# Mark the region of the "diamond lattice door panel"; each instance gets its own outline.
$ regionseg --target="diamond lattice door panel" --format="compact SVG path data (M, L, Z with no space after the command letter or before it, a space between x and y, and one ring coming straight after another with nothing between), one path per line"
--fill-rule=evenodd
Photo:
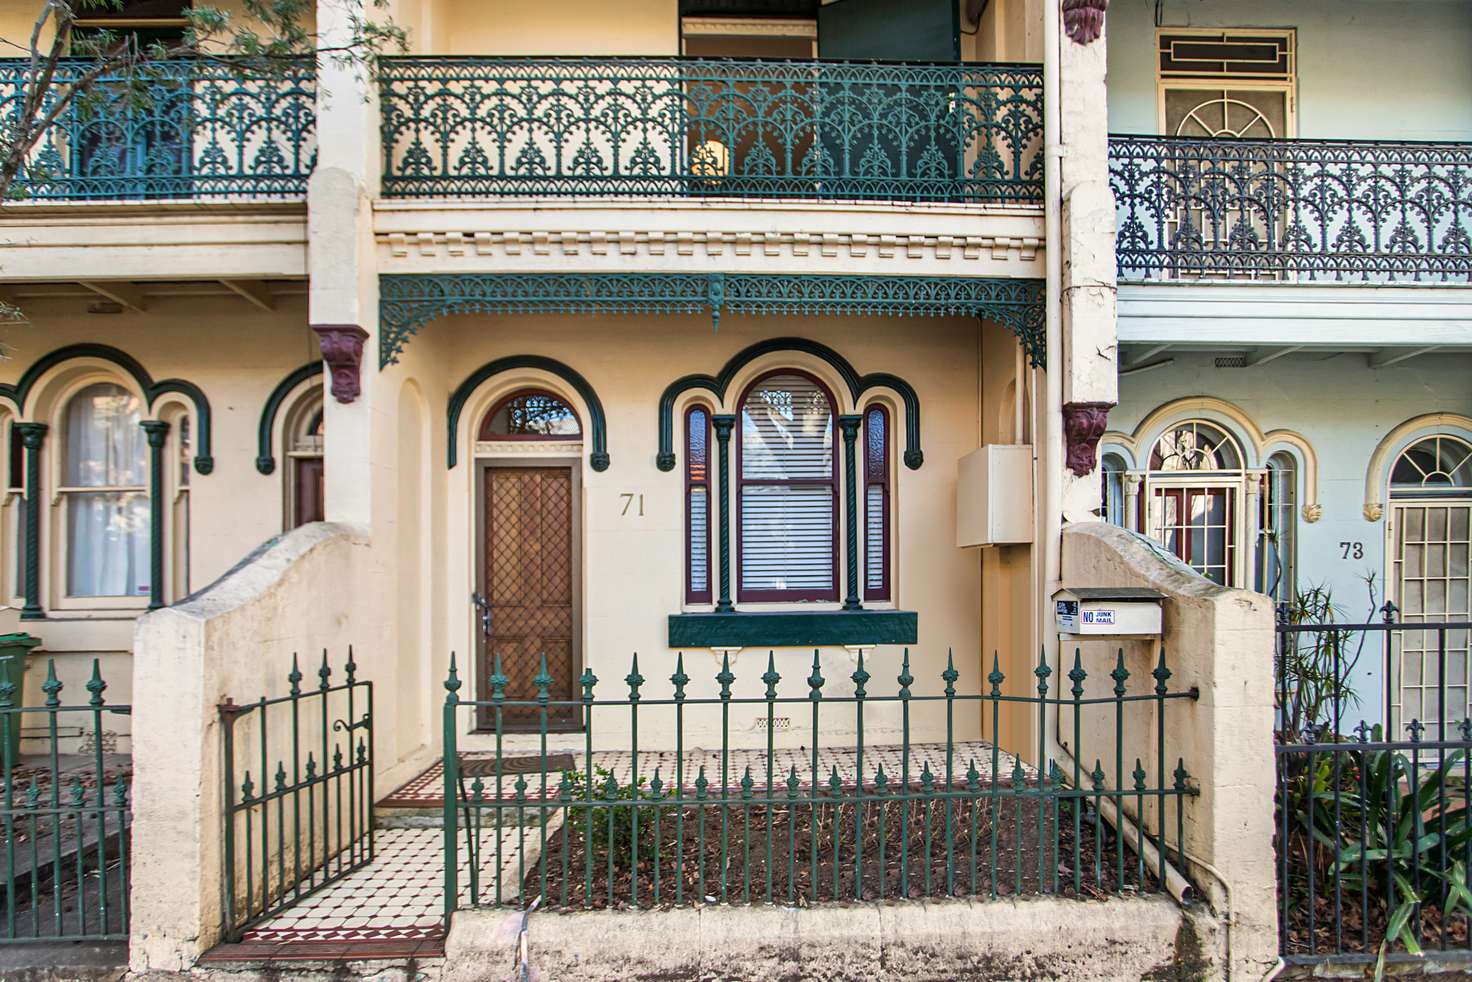
M483 581L491 612L491 634L483 650L481 694L489 697L488 681L497 655L508 681L505 692L508 701L537 699L536 677L544 654L551 679L550 694L553 701L575 698L577 673L576 640L576 600L578 576L575 549L575 474L570 466L488 467L484 486L485 534ZM503 726L507 729L536 729L540 724L540 712L536 707L522 706L503 709ZM548 713L550 727L557 729L577 728L579 718L575 707L553 707ZM495 726L494 712L482 712L481 725L488 728Z

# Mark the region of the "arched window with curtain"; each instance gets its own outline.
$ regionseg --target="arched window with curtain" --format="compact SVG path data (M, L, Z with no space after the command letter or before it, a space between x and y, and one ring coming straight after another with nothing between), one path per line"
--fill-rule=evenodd
M793 370L778 370L754 380L740 400L738 455L738 598L744 601L832 601L838 599L836 529L838 472L834 443L834 400L826 388L812 376Z
M1388 592L1405 624L1472 620L1472 469L1472 442L1453 434L1438 434L1418 440L1403 451L1391 470L1387 570ZM1441 650L1441 636L1436 631L1406 631L1401 637L1398 693L1399 719L1438 723L1440 698L1445 698L1449 723L1469 716L1469 673L1472 669L1472 631L1446 631L1446 651ZM1444 669L1445 692L1438 691L1438 682Z
M869 601L891 601L891 457L890 414L883 405L874 404L864 412L863 446L864 450L863 478L864 526L864 600Z
M1259 536L1257 570L1254 588L1280 603L1292 601L1296 594L1296 542L1297 468L1295 458L1287 452L1277 452L1268 459L1260 501Z
M144 407L140 398L118 384L103 382L89 385L71 397L65 411L60 485L57 489L63 503L65 552L65 591L68 596L93 598L146 597L150 594L150 525L148 487L148 445L140 424Z
M693 405L685 413L685 458L686 462L685 485L686 507L686 603L705 604L712 601L710 558L711 515L710 452L710 412L704 405Z
M289 529L325 519L325 436L323 398L320 385L314 384L293 406L286 419L285 438L287 462L286 478L285 527Z

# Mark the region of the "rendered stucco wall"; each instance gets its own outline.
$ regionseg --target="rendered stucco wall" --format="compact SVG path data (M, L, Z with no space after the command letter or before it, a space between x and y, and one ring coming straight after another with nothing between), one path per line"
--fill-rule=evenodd
M236 298L150 297L146 312L89 316L82 298L26 299L23 306L30 323L0 330L0 339L11 349L9 359L0 362L0 382L14 383L31 364L49 352L77 343L102 343L119 349L136 359L154 379L181 378L199 385L210 400L215 468L210 475L191 473L189 496L189 587L198 590L221 575L253 548L282 531L282 448L278 420L276 473L266 477L255 470L256 434L262 407L271 390L291 371L318 357L315 338L306 329L302 298L281 297L274 312L263 312ZM134 686L127 653L132 647L132 620L142 611L147 598L134 598L122 606L65 600L65 561L58 532L65 513L53 500L42 516L43 599L49 618L25 623L26 629L43 640L38 654L55 656L65 698L85 698L83 687L94 658L100 658L110 703L131 702ZM38 381L27 403L27 418L51 425L42 453L46 487L53 490L60 480L65 428L63 394L84 380L114 380L131 387L132 379L107 361L86 359L64 363ZM36 699L45 671L29 671L26 697ZM105 728L126 734L130 724L126 717L112 717ZM3 555L6 585L13 579L14 557ZM173 552L173 533L166 533L166 566ZM0 425L9 425L9 408L0 409Z
M1367 472L1376 449L1399 424L1421 415L1442 412L1472 417L1472 391L1466 386L1472 355L1449 353L1423 356L1383 368L1370 369L1363 354L1291 355L1254 368L1215 368L1214 355L1175 351L1172 366L1121 380L1121 404L1110 414L1110 430L1129 434L1157 408L1195 395L1214 396L1238 407L1261 431L1290 428L1307 439L1318 461L1318 498L1323 516L1316 522L1304 521L1301 473L1296 553L1298 587L1327 586L1345 621L1360 621L1386 599L1386 516L1372 520L1365 515ZM1384 672L1376 657L1363 657L1351 678L1362 709L1376 722ZM1454 426L1427 425L1395 441L1389 460L1417 438L1440 430L1472 439L1472 433ZM1218 413L1186 412L1180 418L1213 418L1253 452L1237 421ZM1138 445L1148 448L1161 428L1178 419L1166 417L1150 433L1139 433ZM1262 466L1263 461L1249 458L1249 466ZM1100 449L1110 451L1108 437Z
M239 702L284 694L294 654L326 650L340 674L348 645L353 643L362 679L385 679L393 651L374 643L389 616L381 603L381 568L362 530L320 523L301 527L266 547L218 583L187 602L149 614L138 621L134 657L138 685L135 705L133 874L130 958L135 970L182 971L219 939L222 883L222 812L222 739L217 706L228 697ZM391 728L392 700L382 700L379 711L387 710Z
M1164 554L1142 537L1099 521L1066 526L1063 536L1063 583L1069 587L1146 587L1165 594L1163 636L1173 692L1198 687L1199 699L1172 703L1167 716L1167 754L1182 760L1200 794L1187 802L1184 818L1186 876L1201 889L1212 910L1227 922L1228 979L1261 979L1277 959L1276 894L1273 843L1273 610L1264 595L1218 587ZM1125 759L1153 759L1157 734L1147 720L1135 716L1125 722ZM1126 666L1139 686L1154 666L1153 641L1124 642ZM1111 664L1118 641L1080 642L1086 670L1098 681L1094 666ZM1147 828L1159 819L1146 807Z
M381 385L411 385L422 394L435 436L430 463L435 547L430 574L436 586L431 660L436 693L449 651L457 651L466 695L474 692L479 670L469 661L476 619L467 598L474 582L476 448L471 438L482 416L499 397L528 386L544 386L569 398L586 422L588 415L580 399L555 377L529 370L497 376L478 389L460 420L458 466L445 468L444 421L449 394L473 371L495 358L516 354L547 354L580 372L596 390L607 414L611 467L600 474L587 466L588 445L581 447L583 554L583 649L585 662L603 682L599 694L614 697L636 651L649 684L645 696L668 692L675 654L667 645L667 616L682 609L684 547L683 472L656 469L658 393L685 373L716 373L730 356L760 338L807 337L834 347L861 373L883 370L899 375L915 387L920 398L925 463L915 472L899 464L904 416L891 392L869 394L891 405L895 467L896 608L919 611L920 642L911 652L917 690L939 691L948 648L954 648L963 691L977 691L981 682L981 555L954 546L955 463L981 440L981 398L995 417L1014 399L1015 344L1004 334L993 343L997 377L982 396L980 334L975 322L962 320L726 317L714 334L708 317L458 317L434 322L409 345L403 363L381 373ZM841 396L840 411L854 412L845 388L828 364L808 354L765 355L740 373L728 391L728 410L748 381L775 367L811 370ZM692 694L714 694L719 661L711 652L689 652L685 661ZM866 667L876 679L870 692L894 691L901 651L890 646L869 654ZM855 656L838 648L823 653L829 693L851 692ZM767 650L747 649L733 661L738 691L759 692ZM812 650L777 651L777 669L795 693L810 669ZM667 714L652 708L640 716L641 737L654 745L669 735ZM733 715L733 741L766 739L753 725L755 710ZM880 710L865 719L869 740L895 734L897 711L888 720ZM944 721L916 719L916 737L944 738ZM676 407L676 452L682 462L681 421L686 400ZM644 515L626 507L624 495L643 496ZM610 720L600 739L624 740ZM795 718L789 738L802 739L806 728ZM835 740L847 731L825 729Z
M1472 140L1472 58L1472 2L1459 0L1166 0L1164 24L1168 27L1296 28L1298 49L1297 136L1305 138ZM1112 133L1158 133L1154 0L1114 0L1109 9L1109 126Z

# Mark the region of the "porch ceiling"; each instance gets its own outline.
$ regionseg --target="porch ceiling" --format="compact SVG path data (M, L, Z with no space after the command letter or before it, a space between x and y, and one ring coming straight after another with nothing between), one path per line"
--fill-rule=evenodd
M1171 283L1120 285L1118 327L1121 371L1126 373L1162 367L1174 352L1193 351L1243 359L1242 367L1255 367L1289 356L1328 358L1347 353L1363 353L1372 367L1388 367L1422 355L1440 352L1472 352L1472 290L1465 286L1432 287L1293 283Z
M279 279L139 280L98 278L12 283L0 283L0 301L20 309L23 313L36 302L61 303L75 307L79 311L100 314L141 313L148 311L156 301L183 298L221 298L262 310L274 310L284 298L306 296L307 281Z
M269 280L306 277L306 213L304 203L201 204L140 202L102 205L14 205L0 208L0 283L111 281L153 281L186 279Z

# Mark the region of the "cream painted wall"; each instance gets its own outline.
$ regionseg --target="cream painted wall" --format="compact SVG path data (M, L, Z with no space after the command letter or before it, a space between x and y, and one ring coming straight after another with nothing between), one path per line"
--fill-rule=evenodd
M389 377L413 378L424 393L439 431L449 393L479 366L497 357L525 353L549 355L570 365L593 384L606 408L611 467L601 475L588 468L583 447L584 609L583 639L585 662L605 683L600 694L615 693L635 651L653 694L666 691L675 660L667 645L667 616L681 609L683 565L683 475L656 469L658 394L669 381L687 373L718 371L731 355L762 337L801 336L823 341L851 360L859 372L889 370L911 381L921 397L925 464L919 471L897 471L898 607L920 613L920 643L911 655L917 691L939 692L947 646L954 646L963 691L978 691L980 675L980 557L954 546L955 461L978 444L978 340L975 322L949 320L725 318L714 335L707 317L647 317L643 320L605 317L459 317L434 323L412 343L405 364L388 370ZM436 548L435 662L448 650L460 652L464 694L475 691L476 671L463 657L473 648L474 613L468 601L476 551L471 433L496 397L528 385L546 385L569 396L587 420L586 408L556 379L531 371L499 376L482 387L466 409L459 436L461 463L446 473L442 446L435 446L432 471L445 476L435 509L444 515L443 549ZM712 694L719 665L712 654L690 652L686 662L693 694ZM742 373L732 391L764 369L783 366L805 367L836 383L830 368L814 358L767 356ZM830 693L852 692L853 657L839 649L823 654ZM865 662L876 681L870 691L893 691L900 651L884 648ZM736 657L737 691L757 692L767 652L747 651ZM810 667L811 651L779 651L777 668L794 692ZM643 740L669 739L669 720L655 710L640 715ZM914 721L921 735L944 737L942 714L926 712ZM879 710L866 717L866 730L876 740L898 723ZM645 517L621 514L625 493L645 496ZM737 740L756 714L734 714ZM610 726L600 728L600 740L618 741ZM824 731L840 738L847 724L837 723ZM804 724L794 719L792 737L800 742Z
M428 40L414 45L416 50L437 54L523 55L673 55L679 53L679 21L677 0L625 0L616 4L591 0L573 0L546 6L515 0L441 0L425 5Z
M0 0L0 39L22 45L20 50L7 45L7 49L0 57L19 57L29 48L31 33L44 5L42 0ZM243 0L208 0L209 5L229 15L233 26L259 26L259 22L245 16ZM46 45L54 34L48 21L47 29L42 36L41 43ZM315 20L314 16L308 18L306 26L310 27Z
M1472 2L1463 0L1165 0L1165 22L1168 26L1297 28L1298 62L1297 136L1305 138L1472 140L1472 57ZM1154 0L1114 0L1109 9L1109 122L1112 133L1158 133Z
M282 378L306 362L317 359L316 338L306 329L303 299L284 297L269 315L236 298L149 298L147 312L104 316L83 313L83 300L25 300L30 325L0 330L0 340L13 349L9 360L0 361L0 382L14 383L36 359L61 347L86 341L117 347L138 360L155 380L179 377L201 386L211 403L215 469L211 475L190 475L190 585L195 591L212 582L262 542L281 532L283 500L280 438L276 441L278 472L261 476L254 467L257 425L265 399ZM63 582L56 527L61 512L50 506L43 534L43 575L49 620L25 622L24 628L44 640L40 652L58 654L58 674L69 692L81 692L93 657L102 656L110 701L130 701L133 684L126 654L132 647L132 620L142 610L142 600L125 609L56 609ZM43 458L48 489L57 485L64 408L56 400L78 371L113 373L104 361L66 363L44 377L29 400L28 417L51 423ZM27 676L27 689L33 696L43 677L34 670ZM126 733L126 721L118 718L119 729Z

